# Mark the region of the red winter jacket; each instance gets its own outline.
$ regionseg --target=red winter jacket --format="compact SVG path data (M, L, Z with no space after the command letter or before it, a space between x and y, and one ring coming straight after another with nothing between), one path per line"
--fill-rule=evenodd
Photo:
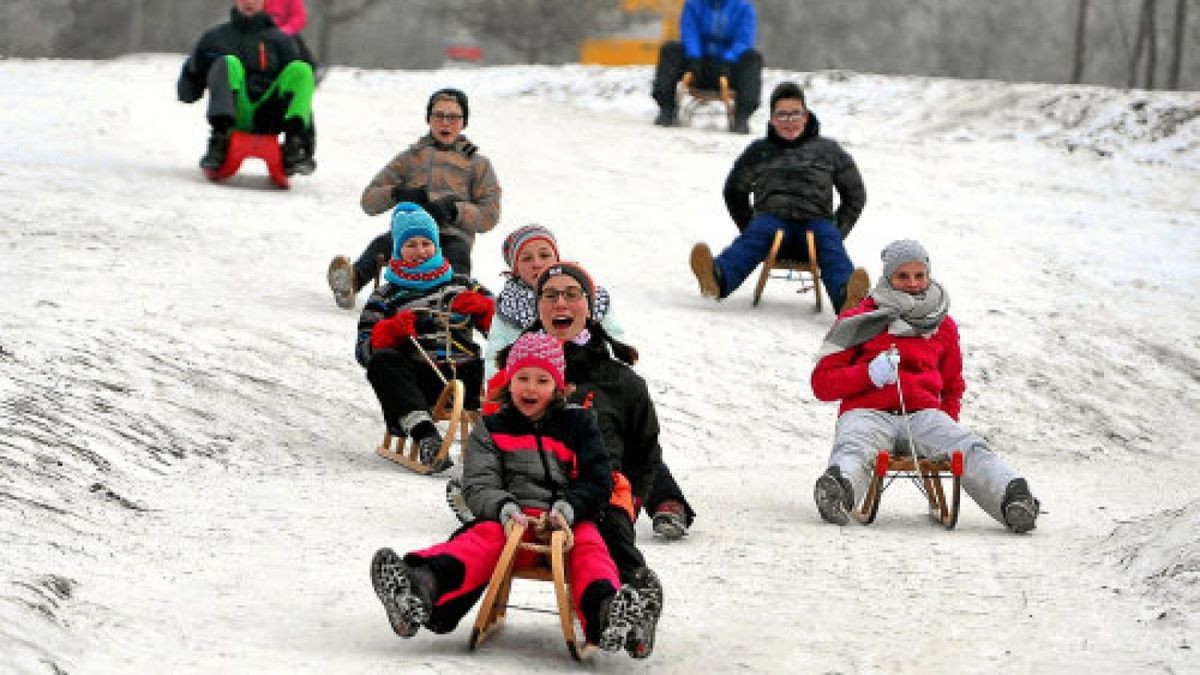
M815 396L822 401L840 401L839 416L849 410L866 408L900 413L900 400L894 383L877 389L868 376L868 365L873 358L895 343L900 355L900 377L906 408L909 412L924 409L941 409L953 419L958 420L965 383L962 377L962 358L957 327L952 318L947 316L933 335L926 337L900 337L884 332L862 344L824 357L816 364L811 377L811 385ZM873 299L869 298L858 306L842 314L839 319L875 310L877 306Z

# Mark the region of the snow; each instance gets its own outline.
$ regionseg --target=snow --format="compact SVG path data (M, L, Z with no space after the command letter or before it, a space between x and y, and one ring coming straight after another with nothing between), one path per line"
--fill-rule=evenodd
M888 490L875 525L838 528L819 521L810 493L828 454L836 407L814 401L806 379L830 317L776 280L755 309L747 287L719 305L701 298L685 261L695 240L723 247L734 233L719 193L726 171L749 138L716 132L717 120L701 116L692 129L654 129L648 68L518 67L410 72L334 70L317 93L318 172L278 192L254 163L226 185L210 184L195 168L206 138L202 108L173 101L179 55L142 55L106 62L0 60L0 224L0 672L558 672L571 666L552 617L513 611L504 630L475 654L466 650L469 616L453 635L395 639L368 584L368 560L381 545L407 551L446 537L456 524L442 500L443 481L407 473L370 452L382 432L377 404L352 355L355 314L335 309L323 276L334 253L354 254L386 225L357 208L358 193L379 167L422 132L425 97L435 86L457 85L472 95L469 135L493 161L505 190L502 225L476 241L476 276L498 290L502 235L527 221L541 222L610 289L658 408L667 460L700 514L689 537L663 543L640 521L639 543L664 580L667 606L654 655L644 663L602 654L590 668L599 672L1200 672L1196 635L1200 593L1200 490L1190 477L1200 456L1195 430L1200 422L1200 94L768 70L764 91L786 77L804 82L825 131L853 152L867 181L869 205L847 245L856 261L878 275L878 250L892 238L917 237L931 249L934 274L948 287L963 336L968 389L962 418L1029 478L1046 511L1031 536L1011 536L967 499L957 530L945 531L924 516L919 492L902 484ZM551 605L542 584L517 585L517 603Z

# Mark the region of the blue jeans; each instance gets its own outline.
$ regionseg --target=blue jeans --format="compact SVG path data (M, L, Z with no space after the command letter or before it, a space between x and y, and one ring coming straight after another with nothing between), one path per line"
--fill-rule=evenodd
M819 269L827 294L835 308L840 307L845 298L845 288L854 267L845 249L838 229L832 221L822 219L799 222L786 220L771 214L760 214L753 218L745 229L714 261L721 287L720 297L726 297L738 288L760 263L767 258L777 229L784 229L783 248L802 247L806 230L811 230L814 234Z

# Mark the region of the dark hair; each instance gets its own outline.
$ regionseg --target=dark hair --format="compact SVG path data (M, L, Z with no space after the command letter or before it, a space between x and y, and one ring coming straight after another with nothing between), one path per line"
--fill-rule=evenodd
M774 112L775 107L778 101L782 99L798 99L807 108L804 92L800 86L793 82L786 81L777 85L773 90L770 96L770 112Z
M427 123L431 120L433 105L439 100L446 99L452 99L456 101L462 110L464 129L467 125L469 112L467 95L462 91L454 88L444 88L436 91L431 95L427 103L426 118Z

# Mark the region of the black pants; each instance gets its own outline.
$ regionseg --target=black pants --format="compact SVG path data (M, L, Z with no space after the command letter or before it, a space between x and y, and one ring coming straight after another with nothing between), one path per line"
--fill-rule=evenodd
M368 361L366 374L379 400L387 428L394 433L403 433L398 422L406 415L415 411L427 411L436 401L444 387L442 381L429 365L415 352L416 347L410 344L400 349L386 349L375 352ZM479 410L483 376L483 365L481 360L473 360L457 367L457 376L464 384L464 410ZM440 370L448 380L451 376L450 366L442 365Z
M632 582L634 572L645 565L645 559L636 546L636 535L634 526L627 512L618 507L608 504L604 509L601 516L596 521L597 527L618 570L620 579L623 584Z
M679 486L665 463L660 463L657 468L654 482L644 506L646 513L652 516L654 512L661 503L668 500L674 500L683 505L686 513L686 524L690 527L694 520L696 514L684 496Z
M390 230L374 238L354 263L356 292L379 275L381 255L384 266L391 257L394 245L391 231ZM444 230L440 232L441 248L444 257L450 264L454 273L470 276L471 270L471 247L469 242Z
M763 63L762 55L754 49L749 49L732 66L730 74L730 85L735 91L735 115L746 118L759 107L761 96L761 74ZM677 85L686 70L683 47L680 42L666 42L661 46L651 94L661 108L672 109L676 106L676 93ZM719 88L718 63L710 59L702 59L694 75L696 79L695 86L704 89L715 89Z

